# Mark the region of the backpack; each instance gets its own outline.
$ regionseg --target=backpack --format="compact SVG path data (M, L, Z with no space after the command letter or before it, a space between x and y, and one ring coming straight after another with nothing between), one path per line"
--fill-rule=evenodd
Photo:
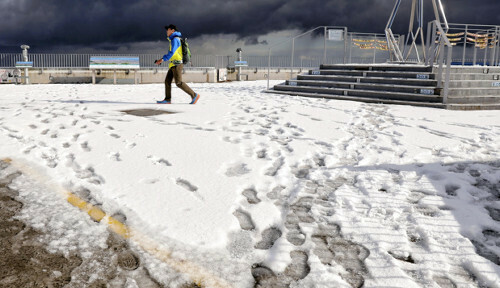
M191 59L191 54L187 40L187 38L182 38L178 37L180 40L181 44L183 61L182 63L185 64L189 63Z

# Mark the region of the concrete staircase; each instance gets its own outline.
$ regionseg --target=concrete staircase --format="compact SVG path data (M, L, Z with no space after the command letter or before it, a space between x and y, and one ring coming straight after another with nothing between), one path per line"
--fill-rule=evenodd
M356 64L321 65L320 70L310 70L294 79L275 86L267 92L308 97L348 100L376 103L398 104L464 110L493 109L500 109L500 67L472 67L454 66L451 71L450 84L447 104L444 104L443 89L444 84L439 86L437 80L437 67L419 65L393 64L376 64L370 65Z

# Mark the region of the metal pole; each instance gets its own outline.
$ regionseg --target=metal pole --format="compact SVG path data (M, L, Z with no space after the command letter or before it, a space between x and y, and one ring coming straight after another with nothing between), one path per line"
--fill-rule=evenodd
M498 38L497 37L498 33L498 29L496 26L495 29L493 40L493 50L491 62L491 66L497 66L496 62L497 48L497 44L496 42Z
M348 30L347 32L347 27L345 27L344 30L343 41L344 39L344 60L343 64L346 64L347 56L347 41L346 41Z
M242 80L241 71L242 73L242 68L241 64L242 66L241 62L238 67L238 70L237 81L242 81L241 78ZM237 49L238 55L238 61L242 61L241 53L241 49L239 48Z
M374 49L373 56L373 64L377 63L376 62L376 52L377 48L376 50L377 42L377 38L375 35L375 43L374 47L373 51Z
M294 57L294 46L295 38L293 38L292 41L292 47L291 62L291 70L290 79L294 78L293 77L293 73Z
M475 37L476 41L473 45L474 45L474 49L473 60L473 65L476 65L477 51L476 42L477 44L477 37Z
M353 37L351 32L349 40L349 63L352 63L352 37ZM347 35L346 37L348 37Z
M325 25L324 30L324 51L323 60L323 64L327 64L326 62L326 58L327 36L327 28Z
M427 47L429 47L427 51L427 53L424 60L426 65L430 65L430 56L429 56L431 52L430 48L431 46L431 42L430 44L431 38L431 31L432 23L430 22L428 23L427 34L427 40L426 38Z
M437 78L438 76L437 83L439 88L443 87L442 86L442 75L444 55L444 41L443 37L441 37L440 42L440 51L438 59L439 64L438 73Z
M483 66L488 66L487 63L488 48L488 42L489 32L487 32L486 35L487 35L485 41L486 39L486 47L484 48L485 52L484 53Z
M463 53L462 62L462 66L466 65L465 64L466 49L467 43L467 36L468 30L468 26L466 23L465 27L464 42Z
M489 67L490 66L497 66L495 65L494 64L496 52L496 41L495 43L497 36L497 30L495 26L495 32L496 33L492 34L492 43L494 44L492 48L490 48L493 49L491 56L490 63Z
M437 28L436 21L433 21L432 24L432 37L430 49L431 49L430 58L430 62L429 60L430 65L434 65L436 54L436 45L435 40L436 42Z
M451 45L448 47L447 64L445 80L444 93L443 98L443 102L446 106L448 103L448 98L449 86L451 69L452 53L452 47Z
M267 82L267 90L271 89L270 88L270 73L271 57L271 48L269 49L268 58L268 65Z
M497 50L498 52L497 53L495 66L499 66L500 65L499 61L500 53L500 27L497 26L497 34L496 38L498 42L496 44L498 49Z

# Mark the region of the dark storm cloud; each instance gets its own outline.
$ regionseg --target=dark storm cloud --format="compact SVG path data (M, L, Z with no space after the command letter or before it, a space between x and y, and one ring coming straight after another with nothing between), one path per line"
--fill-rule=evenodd
M251 44L262 44L257 37L262 34L289 29L305 30L322 25L348 26L351 31L382 33L395 0L246 0L193 0L175 1L100 0L96 1L82 0L0 0L0 45L17 45L22 42L45 47L64 45L95 47L106 45L125 45L129 43L164 39L164 25L175 23L186 36L193 37L216 34L236 34L240 38ZM443 0L449 22L487 24L499 24L500 0ZM410 0L406 0L405 5L409 6ZM403 33L404 27L400 26L399 30Z

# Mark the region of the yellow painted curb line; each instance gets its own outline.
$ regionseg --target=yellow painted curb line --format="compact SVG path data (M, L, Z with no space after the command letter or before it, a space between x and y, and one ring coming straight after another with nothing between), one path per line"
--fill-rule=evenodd
M20 161L15 161L10 158L5 158L0 160L11 165L22 172L23 174L44 185L50 190L54 190L62 194L69 203L74 206L87 213L95 221L105 223L112 231L121 236L134 242L145 251L155 256L167 264L176 271L188 275L198 286L220 288L233 287L226 281L212 274L204 268L194 263L180 259L176 259L171 256L171 252L166 250L154 240L138 231L134 231L129 227L115 218L106 215L104 211L97 207L89 203L50 180L29 166L24 164Z

